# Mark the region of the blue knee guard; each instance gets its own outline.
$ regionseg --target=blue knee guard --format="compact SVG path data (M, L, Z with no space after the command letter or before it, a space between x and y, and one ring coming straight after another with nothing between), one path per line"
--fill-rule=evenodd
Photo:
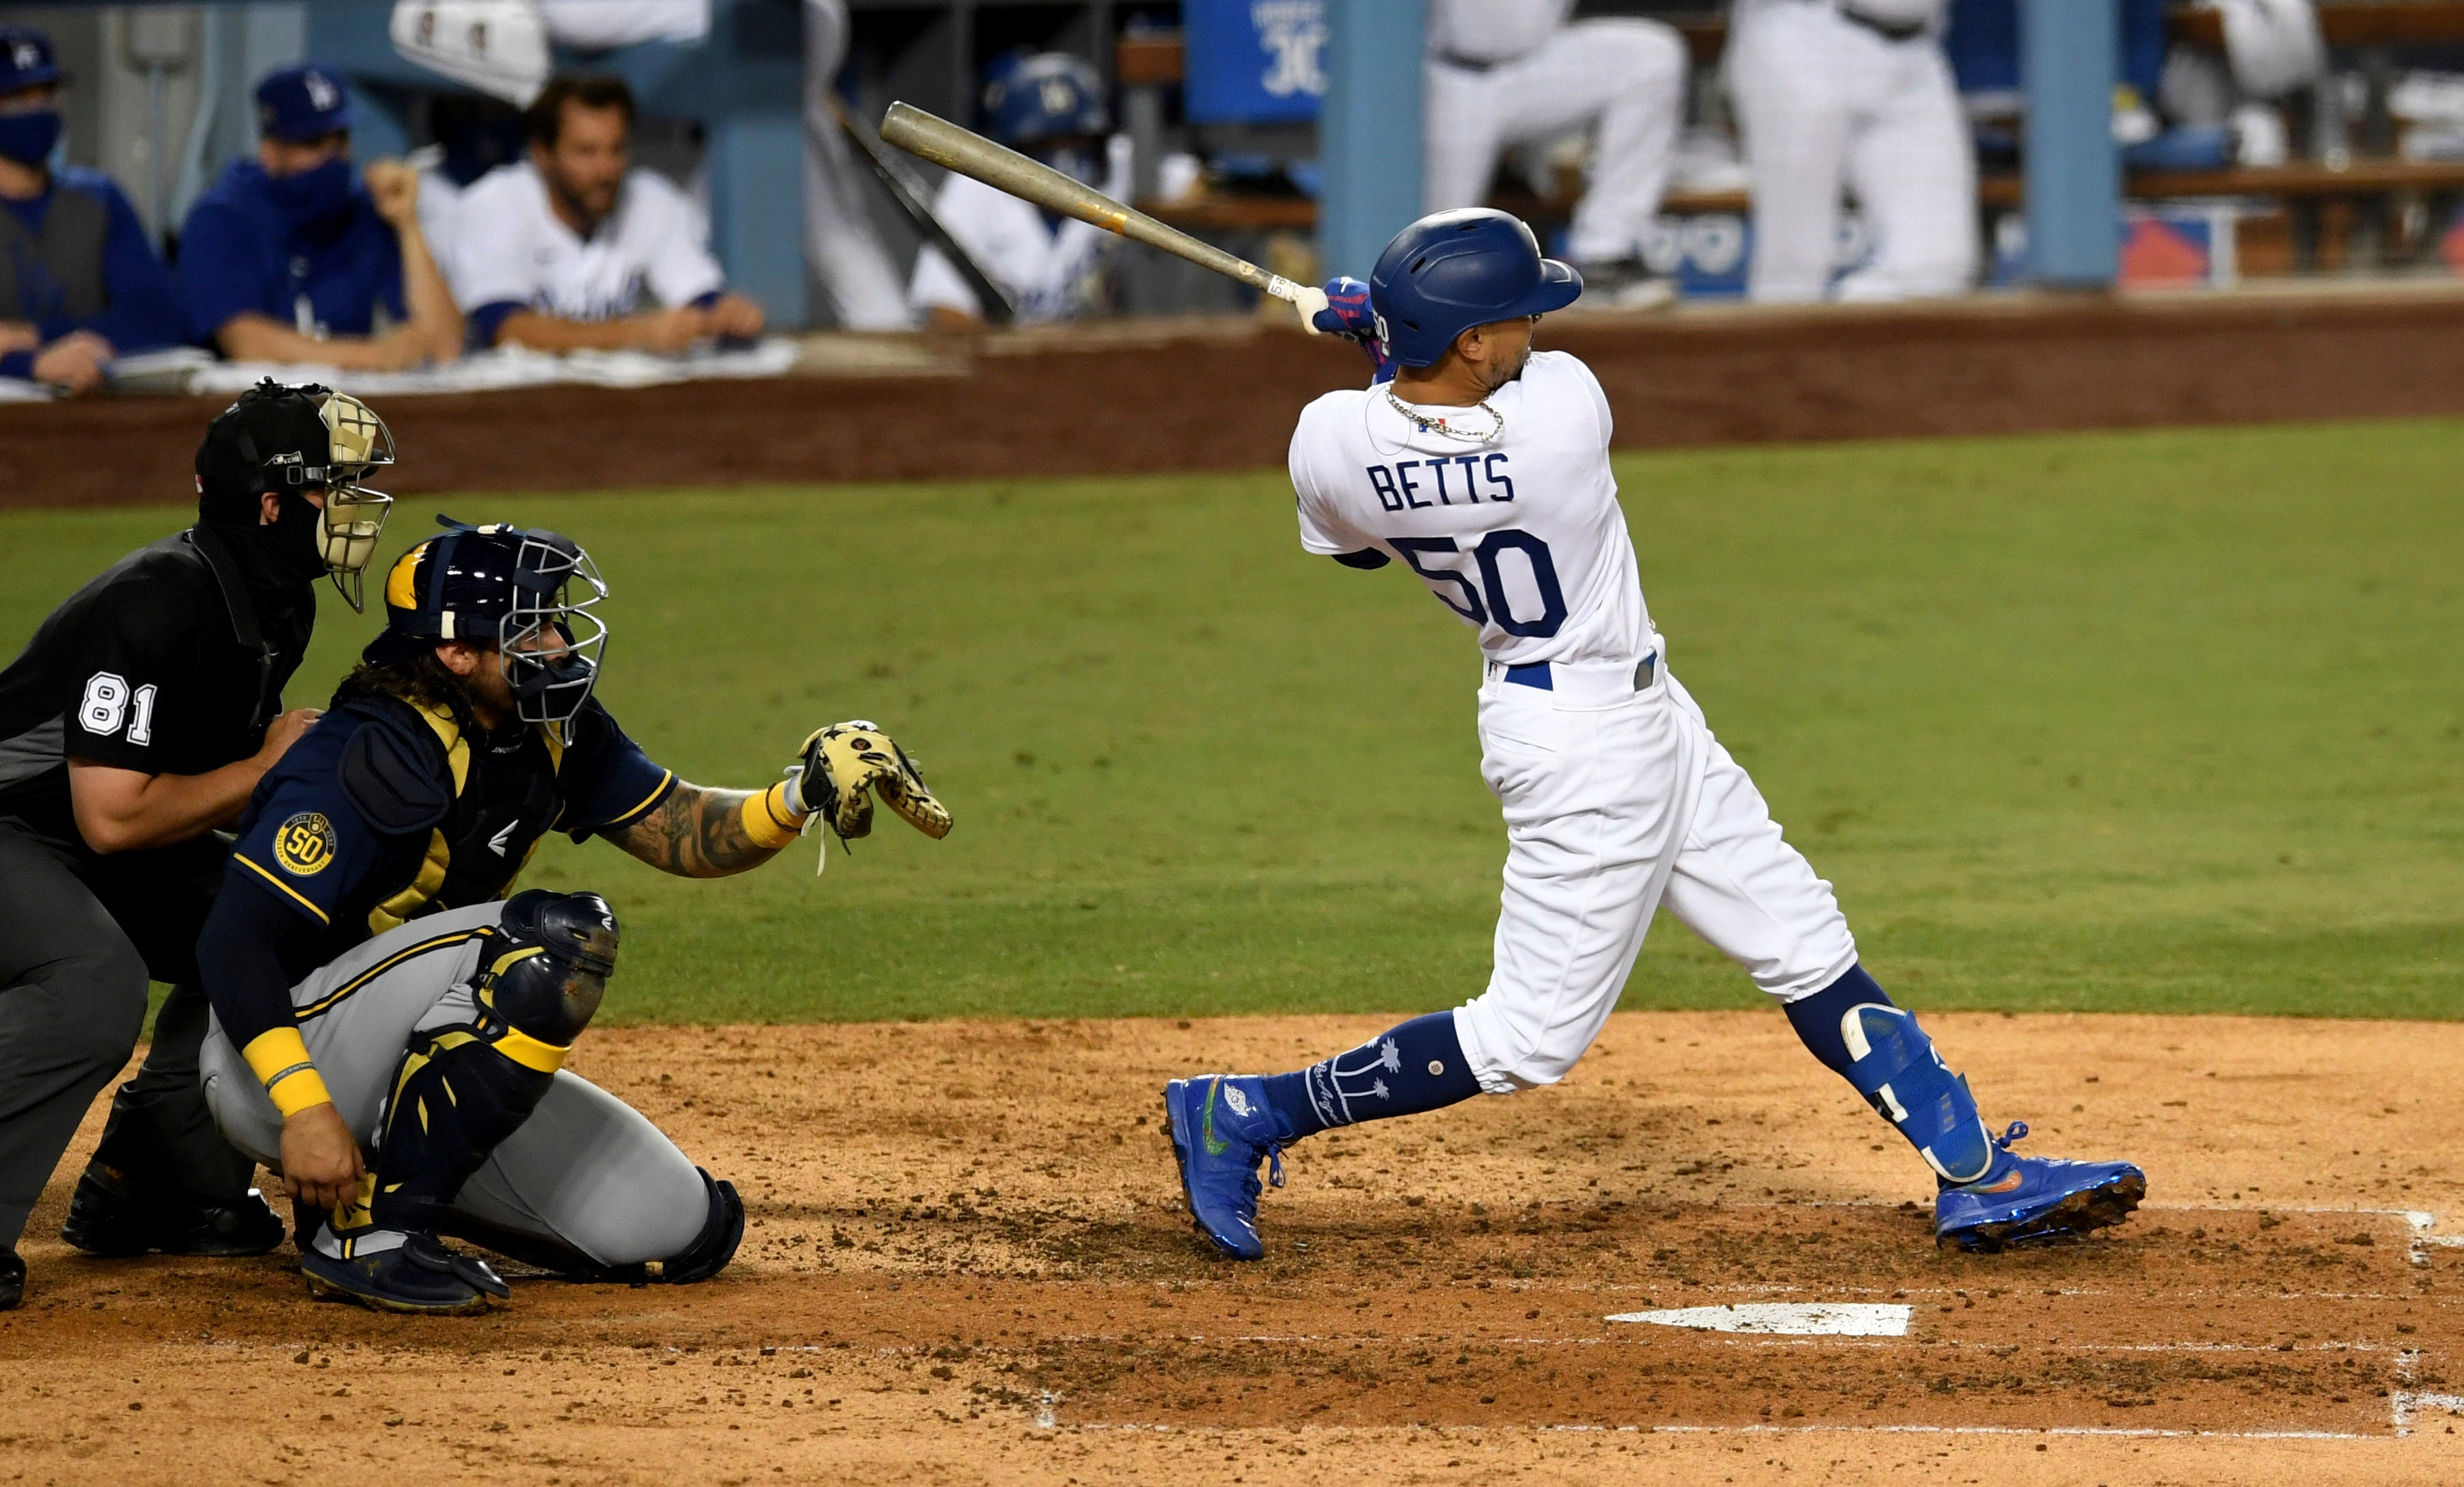
M1944 1182L1956 1185L1983 1177L1991 1165L1993 1147L1964 1077L1949 1071L1909 1011L1886 1005L1863 1002L1847 1010L1840 1019L1840 1033L1851 1060L1844 1076L1885 1119L1890 1120Z

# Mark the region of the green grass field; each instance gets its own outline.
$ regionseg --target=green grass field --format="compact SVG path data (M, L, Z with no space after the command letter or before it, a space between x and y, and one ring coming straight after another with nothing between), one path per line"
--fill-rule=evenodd
M2464 673L2453 653L2464 614L2463 424L2412 422L1629 455L1618 466L1651 606L1683 677L1817 868L1837 882L1872 970L1919 1007L2464 1016ZM626 916L626 960L608 1013L630 1020L844 1019L991 1013L1093 1015L1436 1009L1483 988L1504 836L1476 767L1471 638L1405 574L1360 574L1299 553L1281 475L406 500L386 537L385 561L430 529L429 512L556 525L588 544L614 588L605 699L653 756L694 781L749 786L774 777L809 726L870 715L916 751L960 825L937 845L890 820L816 882L810 843L753 876L712 883L668 880L602 843L544 850L532 881L604 891ZM0 633L14 636L112 557L185 520L160 508L0 516ZM1628 1007L1752 1006L1745 977L1663 919L1625 995ZM373 627L325 593L319 644L290 699L315 702Z

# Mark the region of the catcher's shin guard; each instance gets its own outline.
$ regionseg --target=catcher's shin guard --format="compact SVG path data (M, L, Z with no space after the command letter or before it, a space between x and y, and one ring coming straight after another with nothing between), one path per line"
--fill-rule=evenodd
M469 1177L531 1114L552 1085L573 1040L596 1010L616 956L619 930L611 910L596 895L531 891L510 899L487 948L473 990L479 1012L475 1022L415 1032L400 1066L388 1100L364 1209L354 1204L336 1214L334 1229L430 1232Z
M1840 1015L1839 1032L1851 1061L1844 1076L1877 1111L1894 1123L1944 1183L1953 1185L1976 1181L1992 1165L1994 1148L1963 1076L1950 1072L1910 1012L1886 1004L1859 1003Z
M698 1167L710 1207L704 1226L686 1249L667 1258L617 1265L605 1264L569 1244L495 1226L456 1210L441 1219L441 1232L549 1273L549 1278L583 1283L688 1284L710 1279L726 1267L740 1244L745 1226L745 1210L734 1186Z

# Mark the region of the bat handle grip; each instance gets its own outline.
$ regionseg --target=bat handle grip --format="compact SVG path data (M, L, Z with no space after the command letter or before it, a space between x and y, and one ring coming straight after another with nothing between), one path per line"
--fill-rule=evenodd
M1302 326L1310 335L1322 334L1313 322L1315 314L1330 307L1324 290L1315 286L1300 284L1279 276L1273 276L1267 285L1265 293L1293 304L1299 315Z

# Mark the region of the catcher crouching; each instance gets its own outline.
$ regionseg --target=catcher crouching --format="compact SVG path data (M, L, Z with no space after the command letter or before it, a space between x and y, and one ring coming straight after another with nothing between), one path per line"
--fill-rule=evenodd
M313 1294L401 1312L480 1312L511 1292L490 1265L439 1242L451 1234L569 1279L683 1283L709 1278L731 1259L744 1228L742 1204L638 1112L561 1066L596 1010L619 954L617 915L599 895L535 890L505 897L546 832L602 836L660 870L687 877L731 876L775 856L815 816L847 837L868 832L873 796L935 838L952 824L898 746L867 722L817 730L787 780L757 792L696 788L652 763L592 696L607 631L593 611L607 591L583 549L554 532L451 523L395 564L385 586L387 623L323 716L256 788L198 951L214 1019L201 1060L208 1103L228 1139L280 1173L300 1212L301 1265Z

